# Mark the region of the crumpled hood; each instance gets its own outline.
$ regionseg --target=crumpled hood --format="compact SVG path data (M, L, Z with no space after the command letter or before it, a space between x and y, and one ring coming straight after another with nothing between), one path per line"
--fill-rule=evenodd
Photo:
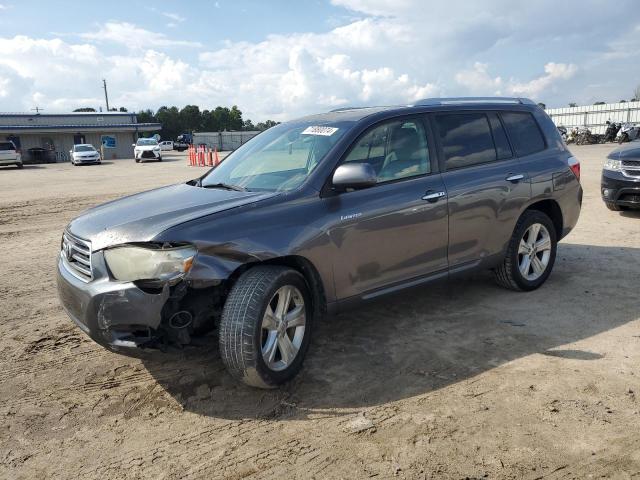
M67 228L75 236L91 241L93 251L124 243L149 241L166 229L194 219L251 203L257 202L278 195L273 192L241 192L222 189L208 189L182 184L177 184L144 192L109 202L90 209L72 221Z

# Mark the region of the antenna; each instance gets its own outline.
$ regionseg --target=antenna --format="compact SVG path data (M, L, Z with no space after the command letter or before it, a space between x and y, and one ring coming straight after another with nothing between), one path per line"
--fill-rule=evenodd
M108 96L106 79L103 79L103 85L105 97L106 106L107 112L110 111L109 104Z
M36 111L37 114L41 111L45 110L44 109L37 106L36 107L31 109L31 111Z

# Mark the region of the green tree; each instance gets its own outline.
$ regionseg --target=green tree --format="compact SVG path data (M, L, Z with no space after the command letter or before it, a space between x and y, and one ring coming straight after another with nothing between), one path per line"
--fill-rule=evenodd
M184 128L181 116L178 108L174 106L170 107L163 106L158 109L156 115L156 119L162 126L160 133L161 137L165 140L175 140L177 136L183 133L186 133L186 128Z
M83 108L78 108L73 110L73 112L96 112L95 108L91 107L81 107Z
M186 105L180 112L180 119L184 130L189 132L201 130L202 120L201 112L198 106L194 105Z
M569 107L576 107L578 106L577 103L571 102L570 104L569 102Z
M256 129L262 131L266 130L270 128L279 124L281 122L276 122L272 120L266 120L265 122L261 122L256 125Z

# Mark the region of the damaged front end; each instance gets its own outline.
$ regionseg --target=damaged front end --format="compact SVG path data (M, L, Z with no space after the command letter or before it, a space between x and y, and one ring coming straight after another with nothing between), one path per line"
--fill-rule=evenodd
M186 244L150 243L121 245L92 253L90 243L65 232L58 262L58 291L61 302L68 314L80 328L99 344L116 351L126 352L132 349L165 348L170 345L181 346L190 343L193 335L201 335L212 329L220 314L226 292L222 281L212 281L202 288L193 288L193 284L186 278L193 265L197 253L194 247Z

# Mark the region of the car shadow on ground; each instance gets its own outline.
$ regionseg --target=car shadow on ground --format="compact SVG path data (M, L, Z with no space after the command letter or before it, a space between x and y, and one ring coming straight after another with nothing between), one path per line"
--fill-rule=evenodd
M345 412L427 393L470 378L511 361L534 354L544 354L571 361L598 361L607 352L587 352L568 344L608 331L636 319L640 308L636 295L625 295L616 288L616 283L634 277L640 257L640 249L569 244L561 244L554 272L546 284L537 291L526 293L512 292L496 287L491 272L482 272L468 278L426 286L383 299L354 311L325 319L316 326L303 371L291 383L275 390L252 389L236 382L226 373L216 347L217 339L212 334L208 347L200 347L145 360L145 366L163 388L187 410L203 415L225 418L263 418L298 419L336 409ZM613 311L606 306L617 304Z
M45 165L37 164L23 164L23 169L39 169L46 168L46 166ZM3 171L19 170L18 166L12 165L2 165L4 166L0 166L0 172Z
M629 210L621 211L620 214L621 216L629 218L633 218L640 219L640 209L636 209L634 210Z

